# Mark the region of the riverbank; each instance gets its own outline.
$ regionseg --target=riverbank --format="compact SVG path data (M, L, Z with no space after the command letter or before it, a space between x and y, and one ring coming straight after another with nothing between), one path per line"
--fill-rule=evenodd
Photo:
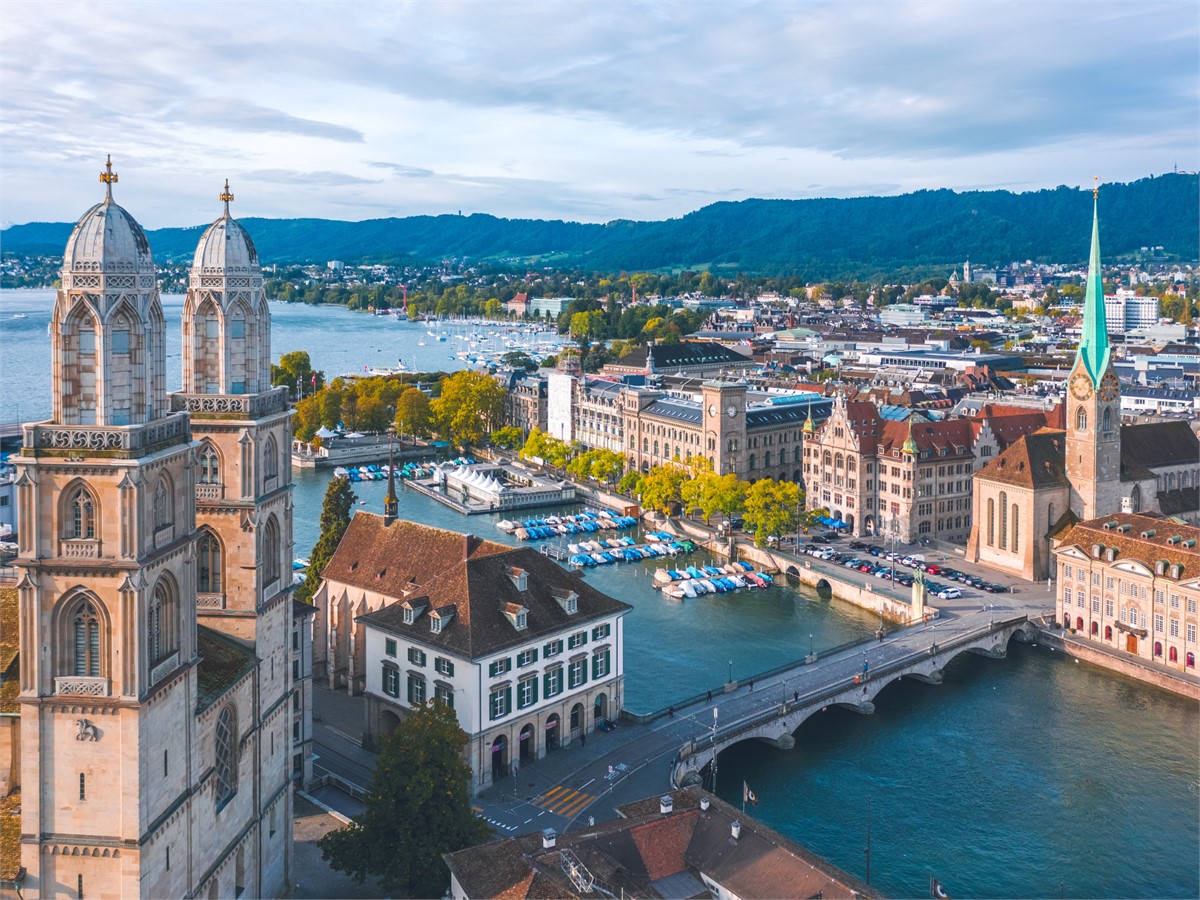
M1091 642L1051 623L1038 625L1039 639L1054 650L1063 652L1074 658L1098 667L1195 701L1200 701L1200 678L1134 657Z

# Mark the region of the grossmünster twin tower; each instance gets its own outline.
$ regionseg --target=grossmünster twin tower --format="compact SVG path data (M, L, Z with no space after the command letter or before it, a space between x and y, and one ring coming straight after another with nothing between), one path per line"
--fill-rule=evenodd
M80 217L68 241L51 324L53 415L47 422L25 424L18 468L19 540L21 861L25 896L190 897L280 896L287 890L291 857L290 653L292 508L289 457L291 436L285 388L270 387L270 319L254 244L229 212L229 187L220 195L224 212L203 234L196 249L183 314L183 391L166 394L165 325L149 243L138 222L112 198L117 177L109 163L101 175L104 198Z

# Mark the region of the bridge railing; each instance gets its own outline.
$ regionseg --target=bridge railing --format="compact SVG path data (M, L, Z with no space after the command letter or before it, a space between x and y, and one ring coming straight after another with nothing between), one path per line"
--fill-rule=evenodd
M684 759L713 744L727 744L729 740L779 718L781 706L784 714L838 696L855 685L851 676L833 685L801 694L798 700L784 700L763 711L735 721L719 729L707 739L698 738L685 743L678 754L678 759ZM937 645L936 653L941 654L969 644L984 636L1027 621L1026 614L1009 619L991 623ZM871 672L869 681L877 681L897 672L901 672L916 662L929 657L931 652L927 649L912 652Z

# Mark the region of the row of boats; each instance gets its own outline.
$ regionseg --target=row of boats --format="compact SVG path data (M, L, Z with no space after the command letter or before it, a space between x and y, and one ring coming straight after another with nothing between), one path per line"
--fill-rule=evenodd
M660 541L639 546L629 537L607 539L603 541L595 540L569 544L568 549L571 554L567 560L568 564L577 568L591 567L625 561L637 561L649 559L673 557L695 551L695 544L690 540L672 541Z
M594 512L589 509L577 514L560 516L550 516L527 519L519 523L505 520L496 523L497 528L513 535L519 540L541 540L561 536L599 532L603 530L624 530L637 526L637 519L629 516L615 516L606 511Z
M351 482L380 481L386 479L389 471L389 465L370 464L358 467L336 467L333 474L335 478L340 477L348 477ZM408 462L396 466L396 475L400 478L419 479L432 477L434 469L438 466L435 462ZM461 465L474 465L474 460L461 457L451 462Z
M748 588L765 588L773 585L773 578L765 572L757 572L749 564L742 562L731 562L722 567L711 565L699 567L693 566L677 570L657 569L654 575L657 585L664 595L675 599L694 598L703 594L728 592Z

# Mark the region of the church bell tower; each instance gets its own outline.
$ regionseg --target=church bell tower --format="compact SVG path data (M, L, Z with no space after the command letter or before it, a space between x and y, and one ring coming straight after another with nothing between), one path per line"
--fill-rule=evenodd
M1066 475L1070 486L1070 509L1084 521L1120 510L1120 390L1108 340L1098 234L1097 194L1094 190L1093 224L1081 338L1076 358L1067 382L1065 460Z

